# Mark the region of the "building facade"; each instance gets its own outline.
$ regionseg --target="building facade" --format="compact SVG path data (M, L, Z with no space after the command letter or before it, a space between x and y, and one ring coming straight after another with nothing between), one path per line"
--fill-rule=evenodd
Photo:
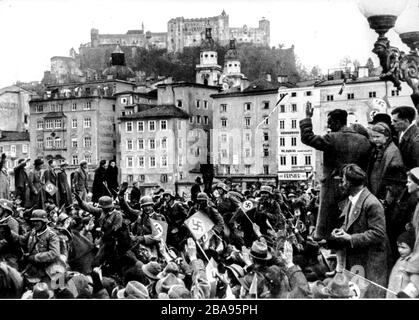
M17 131L25 131L29 129L29 102L36 94L33 92L23 89L18 86L14 85L0 89L0 130Z

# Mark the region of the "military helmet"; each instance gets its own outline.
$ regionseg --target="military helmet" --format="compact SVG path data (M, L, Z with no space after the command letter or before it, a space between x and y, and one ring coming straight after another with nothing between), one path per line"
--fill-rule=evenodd
M49 222L48 217L47 219L47 214L45 210L37 209L32 212L32 216L30 220L33 221L41 221L46 223Z
M203 192L199 192L201 193L198 193L197 197L197 201L204 201L202 200L208 201L209 199L207 194Z
M98 203L99 201L99 207L105 209L109 208L113 208L114 206L112 198L108 196L102 196L101 198L100 196Z
M221 183L221 182L217 184L215 188L217 189L221 189L225 191L226 192L228 192L229 191L227 185L225 183Z
M144 196L140 199L140 203L141 207L149 205L154 205L154 204L153 200L151 196Z
M4 209L5 210L10 211L8 212L12 213L14 212L13 208L14 206L12 201L5 199L0 199L0 207Z

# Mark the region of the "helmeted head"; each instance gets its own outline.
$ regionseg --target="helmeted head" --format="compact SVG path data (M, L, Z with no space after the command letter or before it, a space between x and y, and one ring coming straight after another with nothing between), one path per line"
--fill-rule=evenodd
M48 218L48 216L45 210L37 209L32 212L32 215L30 221L32 222L35 229L37 231L41 230L49 221Z
M147 214L151 214L153 212L153 208L154 204L153 200L151 196L143 196L140 200L140 205L143 212Z
M205 192L201 192L197 194L197 199L196 199L198 206L200 209L204 209L208 206L208 202L209 198L207 194Z
M109 211L113 209L114 207L113 201L111 197L107 196L102 196L101 198L100 196L98 203L100 208L101 208L105 211Z
M175 199L174 192L172 190L168 189L169 190L164 191L162 195L163 195L165 201L168 202L174 199Z

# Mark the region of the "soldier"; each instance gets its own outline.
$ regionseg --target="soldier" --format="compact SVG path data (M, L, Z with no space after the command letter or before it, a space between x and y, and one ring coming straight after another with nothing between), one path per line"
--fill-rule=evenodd
M272 187L268 186L262 186L260 190L260 199L256 209L255 216L255 223L259 225L262 234L266 235L269 228L267 221L269 221L269 223L274 229L276 232L278 229L283 230L285 227L285 218L282 213L279 204L273 199L274 193L273 195Z

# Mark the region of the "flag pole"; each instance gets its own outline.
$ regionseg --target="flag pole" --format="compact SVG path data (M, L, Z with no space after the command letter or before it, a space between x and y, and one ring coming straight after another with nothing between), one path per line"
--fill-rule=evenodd
M210 261L208 257L203 249L197 240L195 238L195 242L198 247L199 247L204 256L208 262L209 263Z
M362 279L367 281L376 286L395 295L397 295L397 293L374 282L368 279L363 277L358 274L356 274L346 269L343 269L347 272Z

